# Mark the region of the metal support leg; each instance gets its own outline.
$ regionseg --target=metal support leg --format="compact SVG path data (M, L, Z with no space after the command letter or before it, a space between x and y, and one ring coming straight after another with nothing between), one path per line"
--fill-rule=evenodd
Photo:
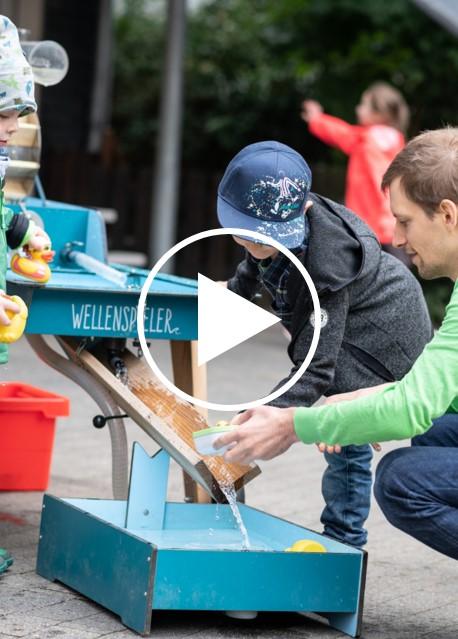
M42 335L26 335L27 339L35 353L47 364L76 383L88 393L98 405L104 415L121 415L122 412L105 388L87 372L69 359L58 353L47 344ZM128 451L125 425L122 417L108 421L112 448L112 479L113 495L115 499L123 500L127 499L128 489Z

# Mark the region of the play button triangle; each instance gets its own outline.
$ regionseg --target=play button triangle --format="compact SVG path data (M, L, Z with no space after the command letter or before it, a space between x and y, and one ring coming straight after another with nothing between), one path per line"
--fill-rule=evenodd
M278 317L264 310L199 273L198 278L198 365L200 366L266 329L281 321Z

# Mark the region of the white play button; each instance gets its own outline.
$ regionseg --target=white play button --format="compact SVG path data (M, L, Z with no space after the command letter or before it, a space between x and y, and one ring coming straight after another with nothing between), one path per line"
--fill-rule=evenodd
M198 272L198 366L205 363L273 325L280 322L279 318L232 292Z

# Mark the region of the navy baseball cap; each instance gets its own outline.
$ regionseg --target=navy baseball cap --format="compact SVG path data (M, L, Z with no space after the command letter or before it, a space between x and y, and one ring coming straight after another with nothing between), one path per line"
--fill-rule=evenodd
M218 219L222 227L233 227L256 231L276 240L287 248L295 248L301 245L305 234L304 209L311 186L311 172L308 165L299 153L284 144L274 141L265 141L249 145L242 149L230 162L218 187L217 210Z

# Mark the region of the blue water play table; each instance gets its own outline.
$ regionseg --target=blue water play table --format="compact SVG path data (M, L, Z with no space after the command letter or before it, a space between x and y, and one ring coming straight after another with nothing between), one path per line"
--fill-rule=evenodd
M360 634L367 553L242 504L238 504L250 539L250 549L242 550L242 539L229 506L216 504L167 503L166 498L169 458L163 449L151 459L137 443L134 449L128 500L60 499L49 496L44 497L37 566L38 573L47 579L58 580L119 615L125 625L142 634L154 633L154 610L273 611L317 612L329 620L330 625L352 636ZM298 539L314 539L325 546L328 552L310 553L283 552Z

